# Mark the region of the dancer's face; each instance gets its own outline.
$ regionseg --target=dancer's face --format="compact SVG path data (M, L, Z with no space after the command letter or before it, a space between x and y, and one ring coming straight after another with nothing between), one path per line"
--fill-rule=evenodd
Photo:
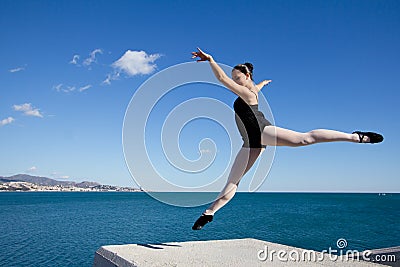
M249 79L249 75L246 75L239 70L235 69L232 72L232 80L236 82L238 84L244 86L246 85Z

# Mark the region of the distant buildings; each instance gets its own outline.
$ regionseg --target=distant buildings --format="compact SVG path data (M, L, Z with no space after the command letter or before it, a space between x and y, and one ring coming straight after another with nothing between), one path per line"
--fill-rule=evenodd
M142 190L140 189L107 185L98 185L81 187L64 185L56 185L52 186L46 185L39 185L27 182L4 182L0 184L0 191L11 191L15 192L30 191L44 191L51 192L49 191L62 192L142 192Z

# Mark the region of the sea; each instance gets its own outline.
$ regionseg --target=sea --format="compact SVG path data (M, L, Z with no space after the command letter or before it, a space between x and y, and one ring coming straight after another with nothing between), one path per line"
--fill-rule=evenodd
M233 200L216 213L213 221L199 231L194 231L190 228L206 206L186 208L168 205L160 202L143 192L0 192L0 266L92 266L96 250L105 245L134 244L150 244L204 240L216 240L246 238L251 238L319 251L337 248L338 240L346 241L346 249L361 250L400 246L400 194L356 193L237 193ZM178 197L186 193L174 193Z

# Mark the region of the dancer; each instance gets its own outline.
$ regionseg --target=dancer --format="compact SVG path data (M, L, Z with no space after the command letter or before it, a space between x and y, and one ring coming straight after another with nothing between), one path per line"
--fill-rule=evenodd
M238 128L243 140L243 145L236 157L231 169L226 185L216 199L202 214L196 221L192 227L193 230L200 230L207 223L212 221L215 213L232 199L236 192L239 183L241 179L252 166L264 150L266 146L285 146L296 147L325 142L330 142L341 141L359 143L378 143L383 141L383 136L377 133L369 132L356 131L351 134L332 130L322 129L317 129L306 133L302 133L274 126L264 117L263 113L258 110L258 92L265 86L269 84L272 80L266 80L256 85L253 80L253 65L250 63L239 64L234 67L231 74L232 79L228 77L225 73L214 60L212 56L197 48L198 52L192 52L192 58L200 58L196 61L209 61L210 66L214 74L219 81L239 97L234 101L235 120Z

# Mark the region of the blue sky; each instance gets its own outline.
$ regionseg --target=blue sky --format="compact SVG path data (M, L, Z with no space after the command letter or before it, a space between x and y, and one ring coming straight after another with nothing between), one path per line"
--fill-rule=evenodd
M399 163L398 151L400 142L396 135L400 130L398 121L400 88L398 79L400 71L400 3L396 1L347 1L201 1L0 1L0 59L0 176L22 173L76 181L89 180L107 184L135 186L125 162L122 145L122 128L125 112L132 97L141 84L156 73L176 64L190 61L190 53L198 46L212 54L217 61L231 66L248 61L254 63L254 81L270 79L274 81L262 91L272 110L276 125L303 132L318 128L334 129L349 132L356 130L373 130L383 134L386 140L381 144L331 143L299 148L277 148L272 168L260 191L400 191L400 182L397 167ZM197 146L201 138L211 136L223 146L226 133L204 120L191 130L189 126L182 133L182 149L189 159L198 153ZM231 106L236 96L219 86L193 85L188 93L179 94L173 99L165 98L165 108L171 110L177 101L201 96L215 98ZM160 124L164 114L152 113ZM161 159L156 150L148 152ZM246 189L246 177L242 185L241 189Z

